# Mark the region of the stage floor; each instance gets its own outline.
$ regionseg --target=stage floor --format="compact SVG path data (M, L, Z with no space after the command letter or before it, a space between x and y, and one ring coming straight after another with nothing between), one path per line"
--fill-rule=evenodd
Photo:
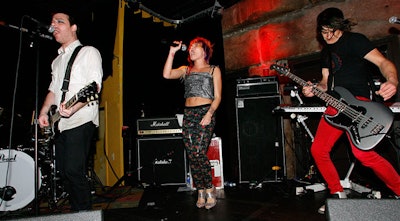
M296 188L306 185L298 181L290 180L280 182L266 182L256 186L251 186L247 184L238 184L234 187L227 187L217 190L217 205L210 210L203 209L199 209L194 205L197 199L197 195L196 191L176 186L149 186L145 188L139 186L131 187L133 186L118 187L120 194L122 189L127 189L132 188L136 191L130 191L134 194L140 193L140 199L138 204L129 206L130 208L106 206L107 207L96 208L101 211L104 221L123 221L142 220L151 221L155 220L170 221L174 220L197 221L209 220L224 221L240 221L244 220L255 221L269 220L274 221L286 221L297 220L317 221L330 220L326 215L322 215L317 212L318 208L325 203L329 194L325 191L319 191L315 192L310 190L304 194L296 195ZM25 214L21 214L3 212L0 220L13 220L22 218ZM354 199L358 199L379 200L377 199L368 199L367 194L361 194L349 190L349 198ZM67 221L69 213L67 205L64 210L58 210L53 216L65 216ZM382 191L382 199L388 199L392 198L386 189L379 190L374 187L374 190ZM30 220L43 220L31 215ZM38 215L40 216L45 215L53 215L51 213ZM354 206L354 211L358 210L357 206ZM48 219L51 220L60 220L58 219Z

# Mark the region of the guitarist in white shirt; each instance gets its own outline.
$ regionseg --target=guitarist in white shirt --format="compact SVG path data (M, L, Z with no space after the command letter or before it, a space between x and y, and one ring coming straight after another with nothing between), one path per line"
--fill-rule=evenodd
M93 142L93 136L99 124L99 110L97 102L84 102L80 101L70 106L67 105L68 101L87 85L94 81L97 85L96 90L97 94L101 88L103 72L102 67L102 59L99 52L96 48L89 46L84 46L77 55L72 65L68 89L63 100L61 90L68 63L75 48L81 45L77 35L79 26L72 13L65 9L63 9L52 15L51 25L54 29L53 35L55 40L62 45L58 50L59 54L53 61L51 66L52 70L52 80L48 89L48 93L45 99L38 118L39 123L41 128L49 127L54 122L50 122L49 113L54 105L58 106L58 113L60 117L57 130L60 132L54 139L56 155L56 168L60 173L61 179L65 189L68 194L72 211L80 211L92 209L91 191L89 182L87 178L87 160L90 148Z
M311 87L316 87L321 90L329 92L336 86L340 86L351 92L357 100L366 101L370 100L371 96L371 90L369 76L371 70L368 69L367 62L368 61L376 65L386 80L375 93L386 101L396 94L398 83L397 71L395 65L381 54L364 35L358 33L350 32L352 26L357 24L349 19L345 19L342 10L335 8L327 8L317 16L317 35L323 47L321 54L322 80L315 86L311 86L311 82L308 82L310 86L303 87L303 94L307 97L311 97L315 95ZM331 124L322 116L310 150L318 169L320 173L326 182L329 190L332 197L341 198L348 198L341 185L339 175L330 157L330 153L335 143L345 131ZM350 141L351 149L354 156L361 164L372 169L377 176L382 180L393 193L396 198L400 196L400 177L394 167L383 157L378 154L374 149L364 150L356 147L347 134ZM331 115L335 115L338 111L329 105L324 114ZM323 214L325 211L325 204L317 211Z

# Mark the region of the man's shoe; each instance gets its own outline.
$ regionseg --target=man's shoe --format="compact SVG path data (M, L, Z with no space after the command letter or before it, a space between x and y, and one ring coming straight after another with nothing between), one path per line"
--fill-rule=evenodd
M318 213L321 214L325 214L325 204L323 205L318 209Z
M332 193L332 198L336 198L343 199L347 198L347 194L343 191L344 192L337 192L333 194ZM318 209L318 213L323 214L325 214L325 210L326 208L325 204L323 205Z
M333 194L332 198L336 198L343 199L347 198L347 194L343 191L341 192L337 192Z

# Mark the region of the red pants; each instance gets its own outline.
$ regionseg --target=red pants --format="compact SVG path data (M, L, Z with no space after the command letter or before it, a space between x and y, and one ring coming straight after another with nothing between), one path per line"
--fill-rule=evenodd
M343 188L340 183L340 177L330 157L330 153L335 143L345 131L339 128L333 126L327 122L322 115L311 149L311 153L315 161L317 167L327 184L331 194L343 191ZM384 158L372 149L367 151L359 149L350 142L352 152L356 159L363 165L372 169L377 176L397 195L400 196L400 176L391 164ZM335 109L329 106L324 114L332 115L338 112ZM351 137L347 134L349 141Z

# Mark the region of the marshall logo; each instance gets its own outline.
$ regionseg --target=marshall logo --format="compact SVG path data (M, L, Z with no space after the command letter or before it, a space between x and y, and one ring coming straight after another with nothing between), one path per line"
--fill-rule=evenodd
M138 135L147 135L166 134L177 134L182 133L182 129L179 125L178 121L176 117L172 117L174 118L148 118L138 119L137 122L137 131Z
M172 159L163 159L159 160L155 159L154 162L155 165L168 165L172 164Z
M170 125L170 121L158 122L160 121L153 121L150 125L150 127L168 127Z
M1 154L0 157L0 163L5 162L16 162L16 158L17 156L15 153L14 157L9 157L7 158L5 154Z

